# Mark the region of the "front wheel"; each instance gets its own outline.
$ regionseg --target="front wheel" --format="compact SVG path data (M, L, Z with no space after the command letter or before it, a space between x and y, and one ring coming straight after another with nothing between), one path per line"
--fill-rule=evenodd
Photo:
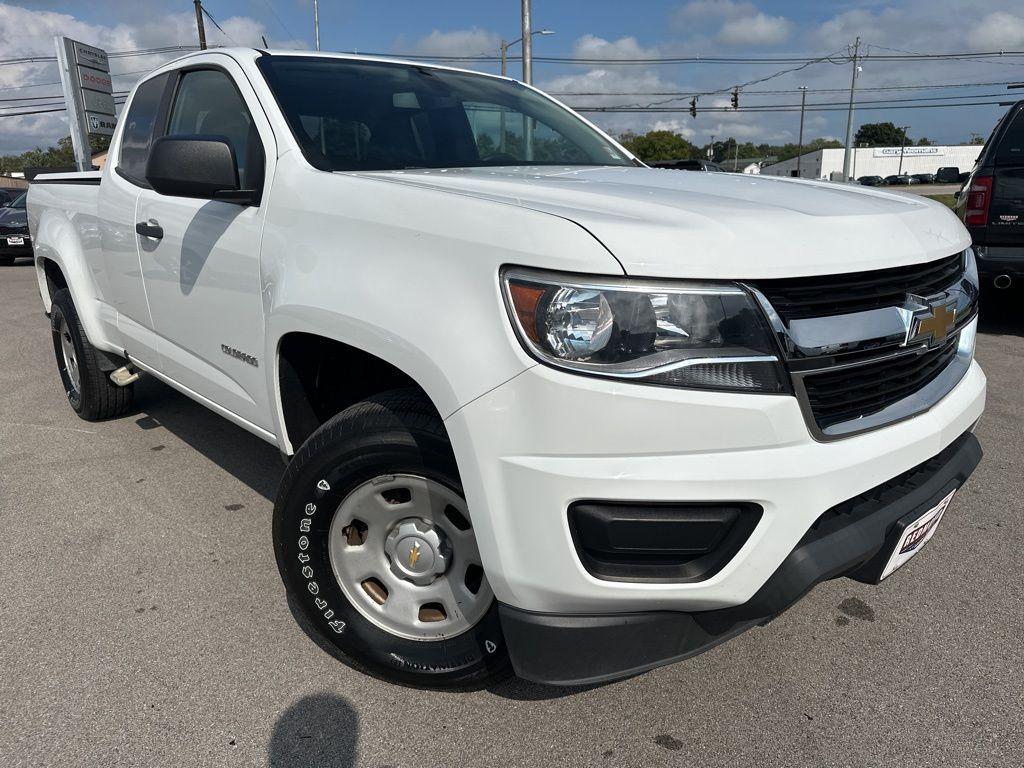
M274 508L274 544L278 565L289 594L307 621L306 629L343 661L394 682L437 688L479 687L510 674L494 596L485 576L470 514L462 493L453 453L441 419L429 401L416 390L388 392L358 403L332 418L307 440L287 468Z

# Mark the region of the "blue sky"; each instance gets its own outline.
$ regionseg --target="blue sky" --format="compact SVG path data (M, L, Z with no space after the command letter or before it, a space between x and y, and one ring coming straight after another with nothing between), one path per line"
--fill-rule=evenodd
M535 39L535 54L612 59L677 55L725 56L786 55L816 56L845 50L858 34L874 53L893 48L910 51L1024 50L1024 3L1001 0L914 0L830 2L730 0L648 0L627 4L617 0L534 0L534 28L552 28L557 34ZM321 39L324 50L435 55L496 53L500 39L519 37L519 0L425 2L408 0L320 0ZM57 31L113 50L195 42L194 18L189 0L92 0L88 2L24 0L0 5L0 59L52 52L52 35ZM571 106L646 104L661 100L650 92L712 91L767 76L787 66L778 64L640 66L536 64L534 82L550 91L629 94L625 96L561 96ZM702 144L712 135L767 142L795 141L798 124L797 113L705 113L691 120L686 97L668 104L679 112L587 115L612 132L666 127ZM212 42L257 45L264 34L275 47L313 47L312 0L203 0L229 37L208 26ZM1024 80L1024 57L984 62L865 62L861 78L863 88ZM993 106L946 109L864 109L855 123L887 120L910 126L909 135L954 143L978 132L986 136L1003 109ZM740 99L743 105L796 103L796 94L757 94L756 90L790 90L806 84L811 90L808 103L842 101L842 95L815 90L849 86L850 66L822 63L748 87ZM52 142L66 130L59 115L4 117L0 108L0 154ZM54 81L52 65L0 66L0 98L53 92L54 88L22 86ZM862 92L860 98L1006 95L1003 84L953 89ZM845 111L809 111L805 136L843 137ZM161 58L117 60L114 71L133 72L161 63ZM728 105L726 95L701 98L701 107ZM118 78L116 87L129 88L137 74ZM475 68L496 72L497 64L478 64Z

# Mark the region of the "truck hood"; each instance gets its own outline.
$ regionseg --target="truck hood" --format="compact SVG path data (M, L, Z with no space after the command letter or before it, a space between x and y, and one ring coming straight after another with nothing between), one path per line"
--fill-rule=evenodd
M970 236L955 215L943 205L914 194L896 193L843 184L740 174L693 172L635 167L520 167L512 168L424 169L363 173L359 176L482 198L552 214L578 223L602 242L630 276L747 279L853 272L906 265L941 258L970 246Z

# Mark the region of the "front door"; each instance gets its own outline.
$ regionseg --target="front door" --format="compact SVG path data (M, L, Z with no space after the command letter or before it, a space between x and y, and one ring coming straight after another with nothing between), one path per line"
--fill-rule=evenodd
M264 429L271 429L264 355L265 326L263 312L260 261L261 234L265 207L163 195L147 188L140 193L137 209L137 222L163 234L159 237L138 235L141 265L154 329L163 339L161 372L192 392L246 421ZM273 138L265 119L255 121L246 99L256 100L254 94L240 91L249 87L240 71L208 67L183 70L169 112L166 135L211 135L227 137L235 153L242 188L259 188L268 176L267 159L272 158Z

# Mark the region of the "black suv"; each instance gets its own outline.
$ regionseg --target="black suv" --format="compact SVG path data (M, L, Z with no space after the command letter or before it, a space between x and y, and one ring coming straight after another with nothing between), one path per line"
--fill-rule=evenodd
M1002 289L1024 281L1024 100L1011 107L999 122L985 144L975 166L957 197L955 209L971 234L981 277Z
M33 253L28 227L26 208L27 193L22 193L6 207L0 208L0 266L10 266L18 256L32 257Z

